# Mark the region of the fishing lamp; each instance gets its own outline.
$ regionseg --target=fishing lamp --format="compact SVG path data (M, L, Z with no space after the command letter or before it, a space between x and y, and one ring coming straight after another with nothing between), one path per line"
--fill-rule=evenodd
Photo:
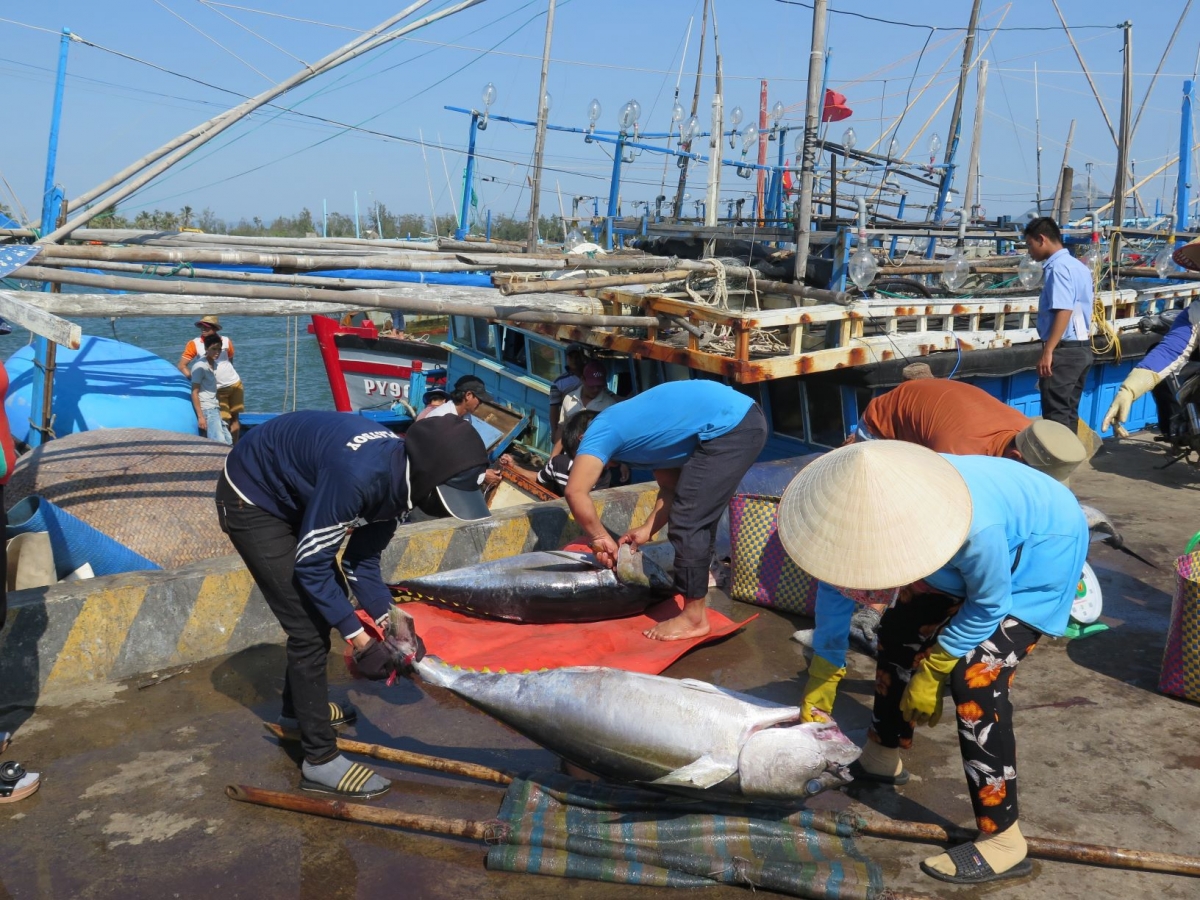
M548 115L552 105L552 95L548 92L544 92L542 99L542 104L548 117Z
M620 130L622 134L627 133L633 128L635 121L632 105L628 100L621 108L618 119Z
M671 119L672 131L683 122L683 108L677 100L673 104L671 112Z
M490 106L494 104L497 98L497 91L494 83L488 82L484 88L481 97L484 107L484 115L478 126L479 130L486 130L490 110Z
M1027 254L1022 256L1018 265L1018 281L1023 288L1031 290L1039 284L1043 276L1043 266Z
M776 101L772 108L770 113L771 125L771 129L768 135L768 140L774 140L776 132L779 128L785 112L785 107L781 101Z
M1170 242L1154 257L1153 266L1160 278L1167 278L1176 271L1176 266L1173 259L1173 253Z
M896 158L899 152L898 138L894 137L890 141L887 155L888 159Z
M752 146L757 144L759 140L759 128L753 124L749 124L743 133L742 142L743 143L742 154L743 158L746 156Z
M635 99L631 99L629 103L633 118L633 124L636 126L639 120L642 109L640 103Z
M952 256L943 264L940 279L945 287L951 291L957 292L964 286L970 274L970 264L961 246L956 248Z
M591 136L594 132L602 112L602 107L598 99L593 98L589 104L587 112L589 123L588 129L585 135L585 142L591 142Z
M731 149L735 148L736 142L737 129L743 119L743 109L739 106L735 106L730 113L729 121L732 129L729 138L729 145Z
M859 289L865 293L873 281L878 270L877 262L869 249L864 235L860 234L858 247L849 262L848 269L850 278Z
M942 146L940 135L935 131L931 136L929 142L929 153L932 161L935 156Z
M853 150L856 144L856 134L853 127L847 127L843 133L841 140L843 148L848 151Z
M697 116L694 115L689 117L682 130L682 139L689 144L693 141L700 135L700 126Z

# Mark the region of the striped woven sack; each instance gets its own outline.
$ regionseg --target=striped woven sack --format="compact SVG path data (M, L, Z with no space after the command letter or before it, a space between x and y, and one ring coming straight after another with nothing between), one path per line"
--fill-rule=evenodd
M786 552L778 535L778 519L779 497L739 493L730 502L731 565L732 571L731 595L735 600L794 613L814 615L817 580L799 568Z
M1167 639L1160 675L1159 689L1164 693L1200 703L1200 550L1177 558L1175 565L1177 578Z

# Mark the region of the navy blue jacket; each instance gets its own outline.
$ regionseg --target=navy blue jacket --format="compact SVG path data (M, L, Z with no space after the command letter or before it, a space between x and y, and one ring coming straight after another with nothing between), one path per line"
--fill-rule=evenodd
M348 639L362 628L338 576L336 556L348 532L353 532L342 558L342 572L361 607L375 619L385 614L393 601L380 572L380 556L396 530L398 517L409 509L405 440L357 415L332 412L297 412L280 416L248 432L230 452L224 469L229 482L245 500L292 525L298 537L295 564L295 576L302 591L310 597L328 623Z

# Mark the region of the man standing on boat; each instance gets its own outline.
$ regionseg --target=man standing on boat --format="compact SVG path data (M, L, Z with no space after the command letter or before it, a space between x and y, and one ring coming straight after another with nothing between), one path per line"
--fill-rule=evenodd
M349 599L351 591L361 610L382 627L393 600L381 576L380 559L401 518L417 507L430 516L476 520L490 516L479 488L488 461L482 440L469 424L454 416L414 423L403 439L354 414L304 411L281 415L256 428L230 452L215 492L219 523L248 568L267 603L288 636L281 725L299 730L303 754L301 789L344 798L369 799L387 791L390 784L368 768L338 754L335 727L355 721L357 710L329 702L326 672L332 626L351 644L358 673L373 680L387 679L405 660L397 658L401 649L369 636Z
M217 359L222 350L222 339L216 334L210 331L203 339L204 355L194 363L191 372L192 400L199 427L209 439L225 444L232 444L231 436L221 416L218 398L216 377Z
M1031 259L1044 263L1044 279L1039 301L1037 328L1043 344L1043 351L1037 367L1043 417L1076 431L1078 426L1078 408L1087 374L1093 362L1090 335L1094 298L1093 279L1089 268L1064 249L1061 231L1052 217L1037 217L1023 229Z
M493 398L480 378L473 375L464 375L458 379L449 395L449 401L431 409L423 410L419 417L423 420L446 416L457 416L469 422L474 412L484 402L491 402ZM489 468L485 476L484 484L491 487L503 480L500 468Z
M703 636L710 631L705 604L718 522L743 477L764 447L769 432L762 409L752 399L721 383L704 378L661 384L600 412L580 412L563 427L564 451L574 459L564 494L573 515L600 562L615 568L619 544L628 544L636 551L669 523L669 539L675 551L674 566L676 601L682 603L682 612L643 633L653 640L680 640ZM653 471L660 491L647 521L614 541L598 517L589 493L606 466L613 461Z
M581 384L562 398L559 426L559 438L552 447L551 458L558 456L562 450L561 429L575 414L588 410L599 413L616 403L619 399L607 387L607 374L601 363L590 361L583 366Z
M578 346L570 346L565 353L566 370L552 382L549 393L549 420L551 428L551 442L556 444L561 440L561 411L565 396L580 386L582 371L586 361L584 350Z
M234 352L233 343L229 337L221 336L222 349L216 366L217 395L222 417L229 429L233 443L237 443L240 435L239 415L244 409L244 390L239 376L233 366ZM221 327L218 315L208 315L193 323L200 329L200 336L190 341L184 350L177 367L185 377L190 379L190 369L204 354L204 338L209 334L219 334Z

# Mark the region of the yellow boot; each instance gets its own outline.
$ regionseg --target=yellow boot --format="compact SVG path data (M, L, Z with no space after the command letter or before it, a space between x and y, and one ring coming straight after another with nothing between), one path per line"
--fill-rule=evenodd
M1002 832L981 837L974 842L958 846L943 854L923 860L921 867L926 874L943 881L956 884L978 884L998 880L1023 877L1032 873L1032 864L1027 858L1027 847L1017 822Z

